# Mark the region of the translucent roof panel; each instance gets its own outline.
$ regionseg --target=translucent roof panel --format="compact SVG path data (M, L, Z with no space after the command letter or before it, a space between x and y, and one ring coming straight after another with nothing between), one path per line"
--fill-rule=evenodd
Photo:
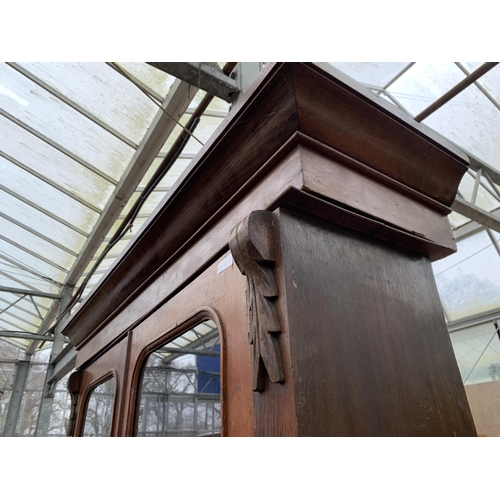
M66 150L113 178L118 180L125 169L134 152L132 148L84 116L7 65L3 63L0 66L0 107L7 113L49 139L60 145Z
M492 211L500 206L500 202L496 196L494 191L492 191L485 182L484 185L480 182L475 200L475 204L480 208L487 211ZM476 176L469 171L462 179L458 190L460 195L464 197L468 201L472 201L473 192L476 182Z
M492 96L492 97L498 101L500 100L500 80L498 76L498 69L496 70L494 69L485 75L481 77L478 81ZM472 62L465 62L461 64L467 69L469 73L479 68L483 64L478 62L474 63Z
M8 239L14 243L28 249L32 248L36 248L36 254L43 258L69 270L77 257L56 246L5 219L0 218L0 235L8 235Z
M475 155L500 172L500 144L498 140L500 136L500 121L499 116L500 110L475 86L470 86L422 122L459 145L466 150ZM491 70L493 76L497 67ZM497 76L500 79L500 72L496 72Z
M384 87L401 72L408 66L409 62L362 62L358 63L348 62L331 62L330 64L354 79L361 83L375 85L379 87Z
M20 63L21 68L25 70L62 94L68 99L117 132L138 145L150 124L157 110L157 106L132 83L121 76L116 70L104 63L54 63L50 65L43 63Z
M453 212L448 215L448 219L450 223L450 224L453 228L457 228L470 221L471 220L455 212Z
M91 200L96 207L103 209L114 188L114 184L94 172L48 144L12 121L0 115L0 155L6 155L21 168L26 168L33 173L41 176L82 199Z
M167 96L168 91L175 80L174 77L152 66L143 63L125 62L118 62L118 66L137 79L147 88L151 90L163 99Z
M57 264L53 264L46 261L39 257L19 248L11 243L4 240L0 239L0 255L5 255L9 257L14 258L21 262L26 266L36 271L39 275L48 276L59 282L63 282L67 273L62 267Z
M11 191L19 195L52 214L64 219L71 224L78 227L84 232L89 233L97 220L99 214L82 203L70 197L56 188L48 184L17 166L4 158L0 157L0 176L2 185Z
M51 239L58 242L65 247L76 252L80 251L84 244L85 240L85 236L64 224L51 217L48 209L46 214L31 206L12 195L4 191L0 191L0 217L5 216L11 220L15 220L24 226L29 227Z
M26 318L39 318L39 315L32 301L27 296L23 297L5 292L0 292L0 310L2 310L8 306L14 304L8 309ZM42 305L37 304L38 312L39 310L42 315L46 312L46 308L41 306Z
M428 63L418 62L387 88L391 94L414 116L421 112L436 100L461 81L465 77L463 73L453 62L434 63Z

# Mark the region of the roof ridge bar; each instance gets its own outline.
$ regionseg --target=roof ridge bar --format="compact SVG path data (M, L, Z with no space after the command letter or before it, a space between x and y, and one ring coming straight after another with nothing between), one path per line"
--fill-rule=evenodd
M52 95L102 128L126 144L134 149L137 149L138 145L133 141L119 132L73 101L60 92L55 89L38 77L34 75L29 71L15 62L6 62L6 64L14 69Z

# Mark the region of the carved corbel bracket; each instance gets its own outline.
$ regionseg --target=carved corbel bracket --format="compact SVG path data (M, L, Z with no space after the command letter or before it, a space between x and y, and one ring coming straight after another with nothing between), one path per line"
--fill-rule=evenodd
M273 270L275 259L274 230L277 220L271 212L265 211L254 211L232 231L229 244L234 259L241 273L247 277L249 296L250 329L249 338L252 349L252 390L257 391L263 391L266 371L272 382L284 382L284 377L280 349L276 336L281 330L275 303L278 292Z
M70 394L71 400L71 407L69 420L67 430L67 436L75 436L76 416L76 410L83 377L83 371L77 370L70 375L67 383L67 387Z

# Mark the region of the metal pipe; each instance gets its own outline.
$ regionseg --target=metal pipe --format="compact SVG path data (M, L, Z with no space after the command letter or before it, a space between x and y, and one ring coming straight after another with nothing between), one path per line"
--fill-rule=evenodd
M466 88L472 84L498 64L498 62L487 62L482 65L476 70L442 96L427 108L425 109L414 118L415 121L420 122L437 110Z

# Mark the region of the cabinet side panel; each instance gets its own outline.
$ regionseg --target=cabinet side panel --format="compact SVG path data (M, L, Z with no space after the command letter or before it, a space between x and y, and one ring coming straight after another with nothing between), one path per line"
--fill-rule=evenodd
M475 436L475 429L445 323L429 260L423 255L396 247L367 235L304 216L282 210L280 214L281 248L283 255L283 272L299 434L304 436Z

